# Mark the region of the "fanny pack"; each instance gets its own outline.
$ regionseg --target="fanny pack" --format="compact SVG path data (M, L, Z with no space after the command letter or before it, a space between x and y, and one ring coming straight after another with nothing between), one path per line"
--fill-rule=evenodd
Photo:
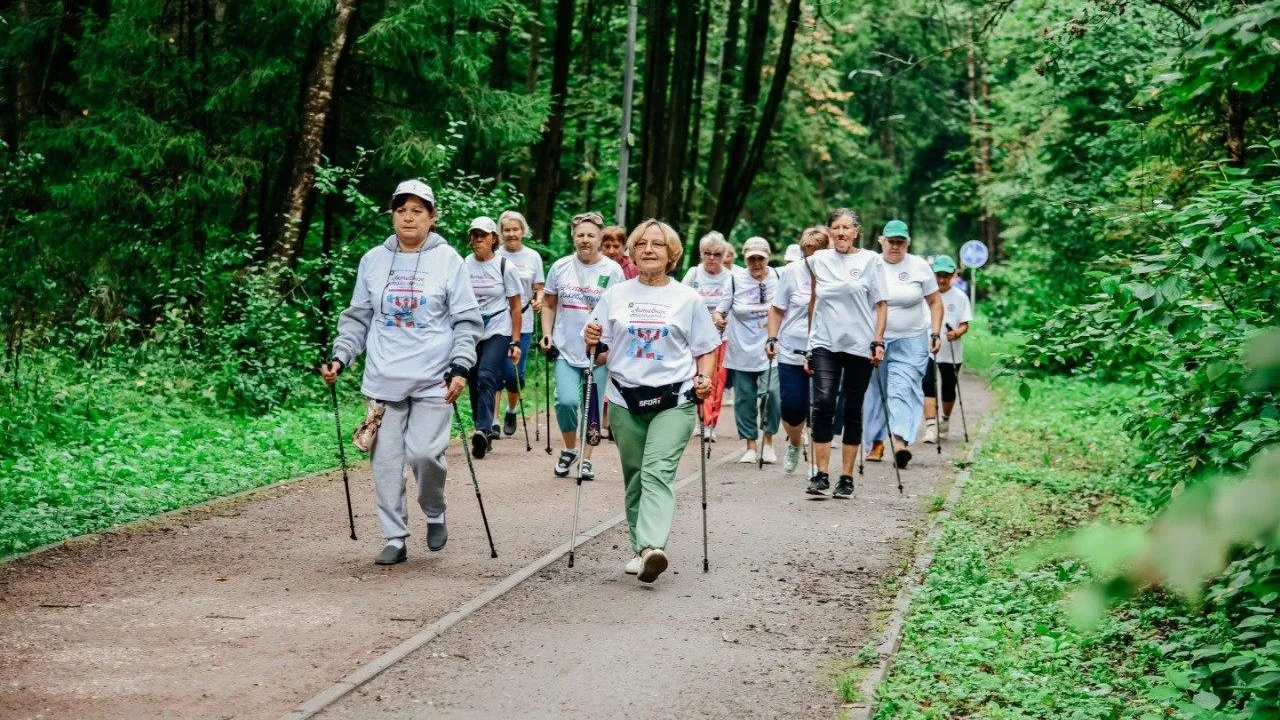
M611 378L611 382L621 395L626 404L628 411L634 414L659 412L674 408L679 404L680 396L679 391L682 383L675 383L658 386L641 386L633 388L623 387Z

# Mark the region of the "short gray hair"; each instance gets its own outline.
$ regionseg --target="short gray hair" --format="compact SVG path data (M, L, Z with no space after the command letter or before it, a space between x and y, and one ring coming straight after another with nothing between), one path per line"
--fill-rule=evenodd
M522 228L522 237L527 238L531 237L531 231L525 218L520 212L512 210L502 212L498 220L498 227L501 228L502 224L508 221L513 221L519 223Z
M699 242L699 251L718 251L722 252L729 249L730 245L722 234L717 231L711 231L704 235Z

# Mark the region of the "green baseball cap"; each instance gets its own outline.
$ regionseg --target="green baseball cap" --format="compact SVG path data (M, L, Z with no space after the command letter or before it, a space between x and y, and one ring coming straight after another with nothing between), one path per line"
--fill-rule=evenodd
M936 273L953 273L958 269L955 262L949 255L937 255L932 262L932 270Z
M907 224L900 220L891 220L883 227L882 236L888 238L900 237L909 239L910 235Z

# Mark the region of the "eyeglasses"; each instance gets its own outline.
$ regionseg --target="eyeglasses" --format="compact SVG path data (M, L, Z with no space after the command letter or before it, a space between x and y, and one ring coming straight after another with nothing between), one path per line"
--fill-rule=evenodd
M588 212L574 215L571 220L571 226L576 228L580 224L587 222L593 223L600 227L604 227L604 222L602 216L597 212Z
M714 251L701 251L701 257L712 258L722 257L723 253Z

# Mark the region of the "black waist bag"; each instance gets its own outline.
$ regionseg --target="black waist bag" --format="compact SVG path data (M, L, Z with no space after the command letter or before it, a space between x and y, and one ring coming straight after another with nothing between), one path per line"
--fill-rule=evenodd
M659 412L676 407L679 403L679 389L683 383L675 383L658 386L641 386L633 388L623 387L611 378L612 384L622 396L627 406L628 411L634 414L647 414Z

